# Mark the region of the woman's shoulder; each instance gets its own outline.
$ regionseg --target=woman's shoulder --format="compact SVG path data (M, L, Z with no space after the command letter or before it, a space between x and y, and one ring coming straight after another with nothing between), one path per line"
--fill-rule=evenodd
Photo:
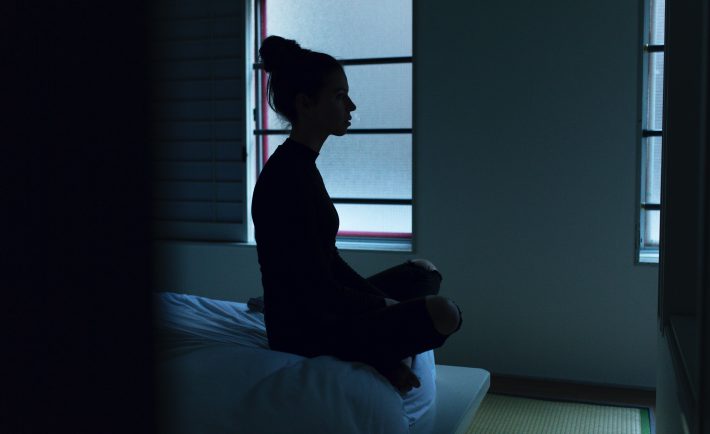
M301 187L303 183L303 175L296 164L277 150L267 161L257 179L257 184L261 183L265 185L271 185L280 187L282 189L293 189Z
M265 165L258 177L254 190L254 200L272 203L274 202L284 203L299 200L303 200L304 196L308 195L310 190L307 179L307 175L292 162L275 152Z

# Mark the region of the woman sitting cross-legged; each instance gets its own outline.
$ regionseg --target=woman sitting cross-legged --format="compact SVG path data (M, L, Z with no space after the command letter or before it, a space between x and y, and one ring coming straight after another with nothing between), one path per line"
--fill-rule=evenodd
M295 41L271 35L264 40L259 52L269 77L269 106L292 125L290 135L269 158L257 180L252 199L252 215L264 293L264 313L270 349L307 356L330 355L346 360L364 362L374 367L402 393L420 385L410 368L412 356L441 346L447 338L461 327L461 312L454 302L438 295L441 275L432 263L422 259L411 260L364 279L341 258L335 245L339 224L338 215L315 164L325 140L331 135L345 135L355 105L348 95L348 82L342 66L330 55L301 48Z

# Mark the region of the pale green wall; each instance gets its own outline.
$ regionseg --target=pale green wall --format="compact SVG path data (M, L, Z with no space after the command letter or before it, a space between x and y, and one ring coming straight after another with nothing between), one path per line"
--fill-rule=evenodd
M415 0L415 228L418 250L412 254L344 251L343 256L364 276L410 257L426 257L435 263L444 275L442 294L455 299L464 312L464 327L436 354L440 363L483 367L495 373L655 388L657 267L634 265L634 234L636 193L638 69L640 5L637 0L566 1L438 2ZM155 248L159 259L158 288L242 301L260 292L260 276L254 247L165 243Z

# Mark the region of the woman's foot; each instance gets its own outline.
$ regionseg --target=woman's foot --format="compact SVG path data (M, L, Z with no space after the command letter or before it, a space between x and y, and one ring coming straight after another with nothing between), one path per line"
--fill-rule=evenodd
M412 371L410 367L403 361L396 366L382 373L382 374L402 395L412 390L412 388L417 388L421 386L421 384L417 376Z

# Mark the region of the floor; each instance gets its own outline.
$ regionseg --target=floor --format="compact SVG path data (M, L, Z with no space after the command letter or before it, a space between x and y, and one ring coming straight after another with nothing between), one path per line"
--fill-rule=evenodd
M655 391L642 390L572 383L552 380L541 380L501 376L492 374L489 393L496 393L538 398L607 404L649 407L655 414Z

